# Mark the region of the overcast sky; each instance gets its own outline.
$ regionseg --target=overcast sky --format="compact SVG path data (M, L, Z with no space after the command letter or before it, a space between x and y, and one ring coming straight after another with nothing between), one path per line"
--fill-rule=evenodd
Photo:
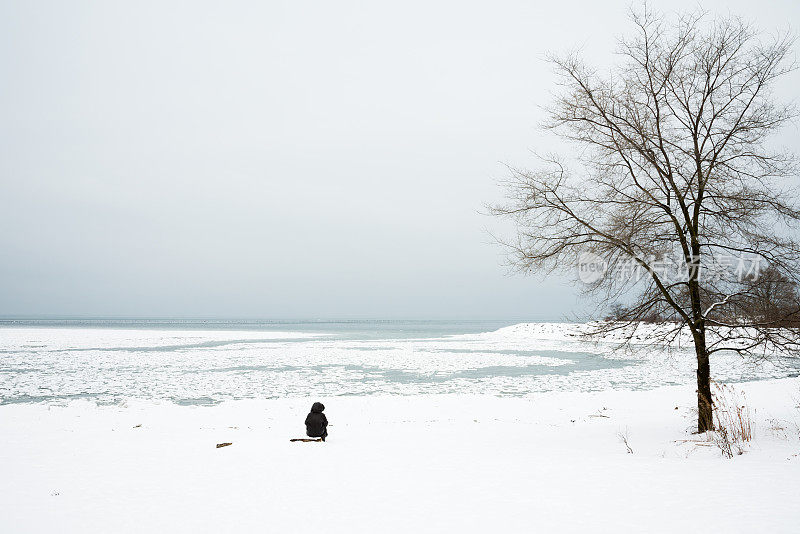
M497 180L507 176L502 162L525 167L531 151L555 146L535 128L553 87L543 53L582 45L594 62L610 61L616 35L625 30L628 2L394 2L318 2L0 1L0 314L257 317L494 318L557 319L582 309L568 280L511 276L485 229L501 230L498 223L481 214L484 203L499 199ZM706 9L741 14L767 29L798 27L798 2L704 2ZM696 2L656 2L656 8L694 7Z

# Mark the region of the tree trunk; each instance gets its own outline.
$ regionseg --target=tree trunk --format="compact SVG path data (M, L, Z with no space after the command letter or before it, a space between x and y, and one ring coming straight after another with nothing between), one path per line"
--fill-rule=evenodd
M695 345L697 360L697 396L698 418L698 433L703 433L714 429L713 420L713 403L711 393L710 366L709 357L705 343L705 332L702 332L695 336Z
M699 278L701 265L700 260L701 251L697 239L693 235L692 240L692 255L690 261L690 272L688 284L692 308L693 329L692 329L697 361L697 381L698 433L714 430L713 419L713 402L711 394L710 363L706 342L706 327L702 309Z

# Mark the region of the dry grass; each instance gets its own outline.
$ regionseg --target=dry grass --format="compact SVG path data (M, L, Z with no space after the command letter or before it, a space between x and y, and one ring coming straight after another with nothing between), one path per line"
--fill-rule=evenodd
M714 382L713 387L715 431L708 433L709 440L717 446L725 457L731 458L735 455L742 455L753 438L753 424L750 409L746 403L746 395L731 386Z
M619 438L620 442L622 442L626 448L628 454L633 454L634 452L629 443L629 435L628 430L626 427L625 430L617 432L617 437Z

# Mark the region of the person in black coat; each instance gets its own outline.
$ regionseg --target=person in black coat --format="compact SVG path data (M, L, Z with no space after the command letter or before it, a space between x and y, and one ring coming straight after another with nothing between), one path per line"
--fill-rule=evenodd
M311 410L305 421L308 437L320 437L324 443L328 434L327 429L328 422L326 416L322 413L325 408L323 404L319 402L315 402L312 406Z

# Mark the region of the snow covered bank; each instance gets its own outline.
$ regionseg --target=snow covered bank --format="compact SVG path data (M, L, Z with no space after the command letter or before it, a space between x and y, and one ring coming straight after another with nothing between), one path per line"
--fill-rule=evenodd
M130 401L124 406L98 406L84 401L58 406L40 403L0 405L0 532L287 532L291 531L362 532L497 532L520 531L691 532L708 525L721 532L795 532L800 518L796 487L800 476L800 378L738 384L755 415L755 439L746 453L729 460L689 431L693 426L693 387L664 387L648 391L546 392L524 398L448 395L228 401L210 408ZM288 438L301 436L304 417L313 399L324 401L331 424L328 443L289 443ZM626 435L634 454L628 454L618 435ZM233 446L215 449L218 442L233 442Z
M594 321L586 323L520 323L481 334L476 336L486 341L500 341L508 343L526 344L535 340L556 347L564 343L584 343L588 347L625 345L635 350L656 350L668 347L673 351L683 351L694 352L693 337L688 326L679 327L677 323L655 323L641 322L621 323ZM750 346L752 341L759 336L755 329L744 327L734 327L708 326L706 333L706 338L709 345L719 343L726 347L739 348ZM784 342L792 341L797 343L797 333L788 329L773 329L781 333Z

